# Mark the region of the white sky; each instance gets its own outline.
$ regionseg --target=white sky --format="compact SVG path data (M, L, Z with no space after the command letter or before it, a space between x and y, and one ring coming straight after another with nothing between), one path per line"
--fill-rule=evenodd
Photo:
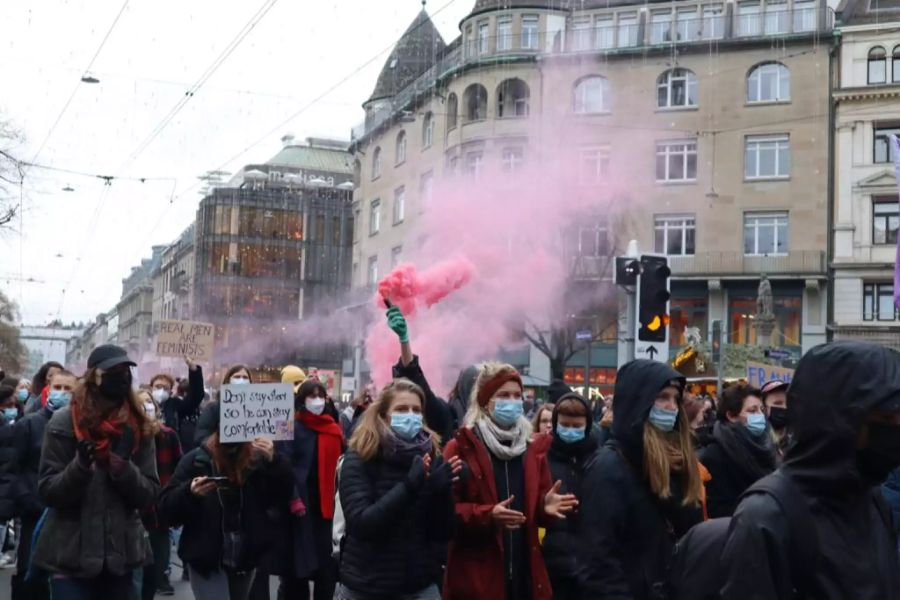
M114 181L110 188L95 178L31 169L24 185L25 212L13 230L0 230L0 287L19 303L23 323L39 325L59 316L64 322L89 320L113 307L120 297L122 278L149 253L151 245L170 243L193 220L200 199L196 176L219 166L233 173L244 164L265 161L278 151L282 134L349 138L350 128L363 120L361 103L368 97L390 48L422 8L419 0L280 0L164 130L141 154L129 162L131 156L263 4L265 0L131 0L90 71L101 83L86 85L78 82L120 8L122 0L42 0L38 2L0 2L0 114L24 134L26 142L15 151L20 159L32 160L76 86L75 97L38 157L36 163L97 174L170 179L144 182ZM458 34L458 23L471 9L475 0L431 0L427 7L447 43ZM368 62L367 66L310 108L254 146L265 134Z

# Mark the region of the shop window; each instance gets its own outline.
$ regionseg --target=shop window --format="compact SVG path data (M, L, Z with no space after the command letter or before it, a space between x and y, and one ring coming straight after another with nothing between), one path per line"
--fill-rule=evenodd
M708 301L706 297L691 298L674 296L670 301L670 344L674 346L681 346L686 345L685 330L689 328L698 328L702 339L707 339Z
M776 325L772 338L776 345L783 346L801 346L802 300L801 296L789 296L779 295L776 289L773 305L776 320ZM730 296L729 301L729 319L731 324L728 342L734 344L757 345L757 329L754 325L756 316L756 295L752 297ZM764 340L765 344L770 341Z

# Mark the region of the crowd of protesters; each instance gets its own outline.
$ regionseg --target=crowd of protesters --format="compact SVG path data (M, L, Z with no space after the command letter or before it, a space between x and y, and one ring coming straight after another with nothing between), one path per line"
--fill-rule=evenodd
M290 364L281 370L281 382L293 385L295 418L293 440L230 442L219 438L220 405L208 401L201 367L186 359L186 379L160 372L145 383L133 380L135 364L123 349L107 345L93 349L85 373L73 374L57 363L45 363L30 381L5 378L0 384L0 541L16 540L12 600L144 600L173 593L171 565L178 560L197 600L263 600L276 584L284 600L507 600L900 599L900 354L865 342L838 342L816 347L802 357L791 382L773 381L758 389L739 381L727 386L718 399L690 394L684 376L664 363L637 359L620 368L612 396L591 402L554 380L543 404L529 406L521 374L510 365L489 361L463 369L446 402L434 393L410 343L409 326L398 308L390 308L387 325L397 334L399 357L391 382L379 391L369 384L342 412L318 377ZM252 368L234 364L219 383L240 386L254 381Z

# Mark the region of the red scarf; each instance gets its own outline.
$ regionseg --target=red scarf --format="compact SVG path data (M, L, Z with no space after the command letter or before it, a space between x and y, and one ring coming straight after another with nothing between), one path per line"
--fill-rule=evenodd
M76 437L79 441L88 440L94 442L97 455L103 455L108 453L110 449L110 440L120 437L125 426L129 425L134 433L134 451L138 448L140 443L141 431L138 419L133 410L131 403L127 401L118 410L113 412L105 419L91 429L87 430L83 429L80 423L81 417L81 404L86 400L82 397L73 400L70 405L73 426Z
M328 415L315 415L309 411L301 410L296 413L296 420L312 431L317 432L318 479L320 498L320 504L323 518L330 520L334 517L335 480L337 464L343 449L343 435L341 427Z
M42 408L47 406L48 399L49 395L49 390L50 390L49 386L45 386L45 387L41 394L40 399Z

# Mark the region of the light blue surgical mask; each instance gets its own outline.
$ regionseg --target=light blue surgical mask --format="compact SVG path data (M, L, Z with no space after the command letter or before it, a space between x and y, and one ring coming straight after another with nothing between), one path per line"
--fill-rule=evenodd
M391 416L391 428L396 435L407 440L412 440L423 430L423 419L421 414L406 412L408 413L393 413Z
M564 442L570 444L582 441L585 437L585 427L568 427L560 425L557 425L556 431L557 433L557 437Z
M30 394L29 394L28 390L23 388L23 389L18 390L17 395L18 400L22 402L24 402L28 399Z
M13 422L18 416L18 408L6 408L3 412L4 417L7 422Z
M230 384L249 384L250 382L248 378L240 376L232 376L230 380Z
M510 427L514 425L523 414L523 402L521 398L513 399L496 399L492 415L493 419L500 425L506 427Z
M672 410L661 408L655 405L651 409L648 419L651 424L661 431L667 433L673 431L675 427L679 413L678 409Z
M752 413L747 415L746 427L753 436L760 437L766 432L766 416L762 413Z
M71 393L63 390L51 390L48 395L47 405L51 411L55 411L69 404L71 400Z

